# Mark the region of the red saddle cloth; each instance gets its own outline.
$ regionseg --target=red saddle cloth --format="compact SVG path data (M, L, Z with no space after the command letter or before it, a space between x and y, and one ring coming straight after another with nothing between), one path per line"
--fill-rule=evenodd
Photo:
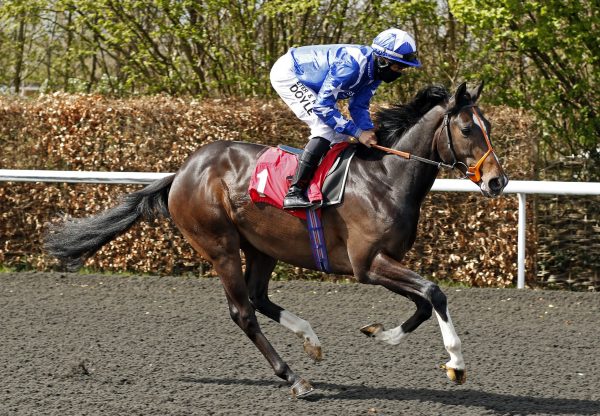
M257 162L250 182L249 193L253 202L260 202L267 203L281 209L283 205L283 200L289 188L298 163L297 156L276 148L271 147L261 154ZM321 188L329 170L338 156L350 144L345 142L334 145L325 156L318 167L308 188L308 199L312 202L317 202L323 200ZM285 210L289 213L302 219L306 219L306 210Z

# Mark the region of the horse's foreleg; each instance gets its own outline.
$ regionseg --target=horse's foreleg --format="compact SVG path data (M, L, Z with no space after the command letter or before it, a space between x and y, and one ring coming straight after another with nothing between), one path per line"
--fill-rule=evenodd
M415 314L400 326L386 331L381 324L369 325L361 329L363 333L392 344L397 344L411 332L431 316L433 307L440 326L445 347L450 357L450 361L444 366L450 379L458 383L463 383L465 379L465 365L461 349L461 342L454 328L447 306L447 298L438 286L407 269L401 267L399 263L385 255L379 254L374 259L369 270L364 273L359 274L359 280L363 283L376 284L381 285L394 292L405 296L413 300L418 308Z
M303 346L307 355L315 361L321 361L323 357L321 344L316 334L312 328L309 322L298 317L292 313L282 308L274 303L266 296L252 297L252 303L256 306L258 311L296 334L300 338L304 340Z
M385 331L383 324L373 324L362 327L361 332L368 336L373 337L381 341L394 345L398 344L424 322L430 318L432 314L432 306L430 302L423 298L415 295L408 295L400 290L390 289L395 292L403 295L411 299L417 307L417 309L413 315L399 326Z
M444 294L444 303L434 307L444 342L445 348L450 356L450 360L441 367L446 370L448 377L453 381L459 384L465 383L466 379L465 365L461 349L461 342L455 330L446 305L446 298ZM437 311L445 311L443 314Z
M268 285L271 274L277 262L278 261L255 250L245 250L246 256L246 270L245 277L249 288L250 300L259 312L290 330L304 340L304 350L314 361L322 361L322 351L321 344L316 334L313 330L309 322L298 317L292 313L284 309L271 301L268 295Z

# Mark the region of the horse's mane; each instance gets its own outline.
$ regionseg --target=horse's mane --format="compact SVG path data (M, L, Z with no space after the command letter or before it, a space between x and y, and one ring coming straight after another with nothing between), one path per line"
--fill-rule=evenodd
M416 124L422 117L434 107L447 101L450 97L448 90L444 87L440 85L432 85L422 88L411 101L405 104L396 104L378 111L375 115L374 120L377 127L377 132L378 144L387 147L393 147L407 130ZM370 159L377 154L381 156L379 151L360 146L356 156Z

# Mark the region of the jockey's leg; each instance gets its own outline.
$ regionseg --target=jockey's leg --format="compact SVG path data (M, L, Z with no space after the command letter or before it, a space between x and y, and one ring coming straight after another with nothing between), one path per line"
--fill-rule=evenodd
M312 203L308 199L306 195L306 190L317 168L322 157L326 154L330 147L330 143L327 139L320 137L313 137L306 146L301 156L291 185L284 199L283 204L283 209L299 209L311 207Z
M307 124L311 132L309 141L301 157L290 189L284 200L283 209L298 209L307 208L312 205L304 195L306 189L322 157L329 149L336 136L336 132L322 121L314 112L313 108L318 94L299 80L295 72L293 59L290 52L277 60L273 66L270 75L271 84L282 99L299 119Z

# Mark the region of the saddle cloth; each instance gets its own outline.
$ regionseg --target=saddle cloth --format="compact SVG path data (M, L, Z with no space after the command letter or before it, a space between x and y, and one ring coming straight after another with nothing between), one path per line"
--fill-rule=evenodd
M281 209L283 205L283 200L289 188L298 163L298 154L302 154L302 150L284 146L280 148L269 147L260 155L250 182L249 193L253 202L260 202L269 204ZM346 143L338 143L332 147L322 160L313 177L307 191L308 200L317 204L320 202L322 207L338 204L342 202L344 189L349 167L349 163L354 155L356 147ZM285 210L290 214L306 220L306 209L299 210Z

